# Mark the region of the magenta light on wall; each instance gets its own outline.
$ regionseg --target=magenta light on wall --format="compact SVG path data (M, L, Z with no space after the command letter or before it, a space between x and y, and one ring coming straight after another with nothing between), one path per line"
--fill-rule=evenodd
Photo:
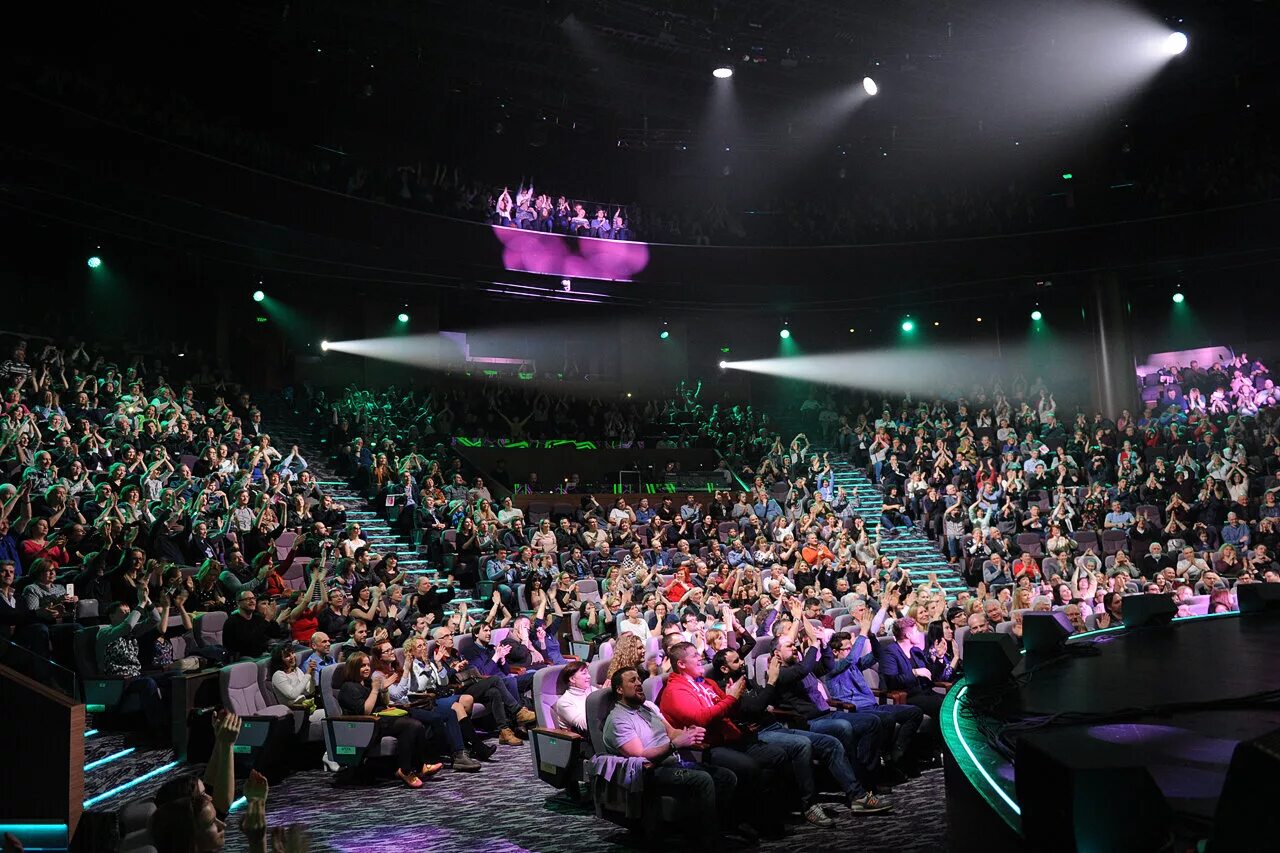
M649 263L649 247L643 243L568 236L527 231L493 225L493 230L503 247L503 265L506 270L550 275L575 279L580 278L619 281L629 281Z

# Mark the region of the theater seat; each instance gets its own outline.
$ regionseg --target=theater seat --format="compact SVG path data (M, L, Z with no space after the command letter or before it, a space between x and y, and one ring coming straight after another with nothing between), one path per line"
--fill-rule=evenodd
M234 747L236 754L247 754L250 767L254 764L267 746L272 737L281 738L292 735L294 728L293 712L287 706L269 703L263 691L259 676L259 664L255 661L242 661L222 668L219 677L220 693L224 707L238 715L243 723Z
M334 664L320 669L319 691L326 714L324 725L325 748L329 759L344 769L358 766L368 757L390 757L396 754L396 738L388 736L375 740L377 725L375 718L358 715L344 715L337 698L337 690L340 686L340 665Z
M556 788L567 792L575 800L580 794L579 784L583 781L583 747L588 743L579 733L557 728L552 707L567 688L562 679L564 665L555 665L538 670L535 674L532 689L537 726L530 733L530 743L535 772L539 779Z
M668 795L659 796L647 790L642 799L642 814L637 818L628 818L624 809L611 798L603 796L598 784L592 784L591 797L597 816L627 828L649 833L663 822L673 822L681 817L680 803L673 797ZM604 688L595 691L587 697L586 714L589 739L596 754L607 754L604 739L604 723L614 706L615 696L610 689Z

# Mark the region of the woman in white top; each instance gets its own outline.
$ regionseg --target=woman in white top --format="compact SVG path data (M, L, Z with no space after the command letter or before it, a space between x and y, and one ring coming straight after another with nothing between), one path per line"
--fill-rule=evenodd
M587 730L585 711L586 700L592 689L588 665L581 661L573 661L566 665L560 677L565 679L568 686L566 692L559 697L552 707L552 723L557 728L584 734Z
M339 544L339 552L344 557L353 558L357 550L367 546L366 541L360 538L361 529L359 523L349 523L346 529L346 537Z
M650 627L644 618L640 604L633 602L627 606L624 618L618 622L618 633L620 638L624 633L630 633L640 638L642 642L647 640L650 635Z
M315 675L319 660L313 654L305 670L298 667L296 653L288 641L277 645L272 653L269 666L271 673L271 684L280 703L293 707L315 711L316 682ZM323 710L317 712L322 718Z

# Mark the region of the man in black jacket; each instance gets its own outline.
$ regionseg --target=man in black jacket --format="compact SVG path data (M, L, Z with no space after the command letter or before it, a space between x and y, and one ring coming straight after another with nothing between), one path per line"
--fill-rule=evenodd
M769 656L764 687L748 676L746 661L734 649L723 649L714 656L711 678L724 687L740 679L746 679L745 689L731 710L731 718L741 729L755 731L760 741L780 748L787 754L806 821L820 827L828 827L835 824L816 800L817 791L811 762L815 757L825 766L843 790L848 801L855 801L864 795L839 739L828 735L801 729L788 729L781 724L769 708L777 698L777 684L782 662L775 654ZM886 802L880 811L890 808Z
M223 634L223 644L233 660L244 658L258 658L266 654L270 641L287 638L287 630L273 618L269 619L259 607L255 593L250 589L241 590L237 600L238 608L227 620ZM268 612L273 616L271 602L264 602Z

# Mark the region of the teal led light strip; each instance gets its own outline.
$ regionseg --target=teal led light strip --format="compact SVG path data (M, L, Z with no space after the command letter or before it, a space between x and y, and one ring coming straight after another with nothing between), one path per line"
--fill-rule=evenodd
M84 765L84 771L88 772L115 761L135 752L136 748L131 747Z
M229 812L233 812L242 806L247 802L247 797L242 796L234 801L229 808Z
M93 736L99 733L99 730L95 729L91 729L84 732L83 737L88 738Z
M84 802L84 808L88 809L118 794L131 789L145 781L167 772L178 766L179 762L175 760L156 768L141 776L115 787Z
M65 850L68 845L68 825L64 823L0 823L0 836L11 833L22 842L26 851L46 850Z
M1017 815L1021 816L1021 809L1017 803L994 779L977 759L960 728L958 706L967 693L969 688L966 684L958 691L953 709L952 721L956 737L968 756L974 763L979 772L987 783L1009 807Z

